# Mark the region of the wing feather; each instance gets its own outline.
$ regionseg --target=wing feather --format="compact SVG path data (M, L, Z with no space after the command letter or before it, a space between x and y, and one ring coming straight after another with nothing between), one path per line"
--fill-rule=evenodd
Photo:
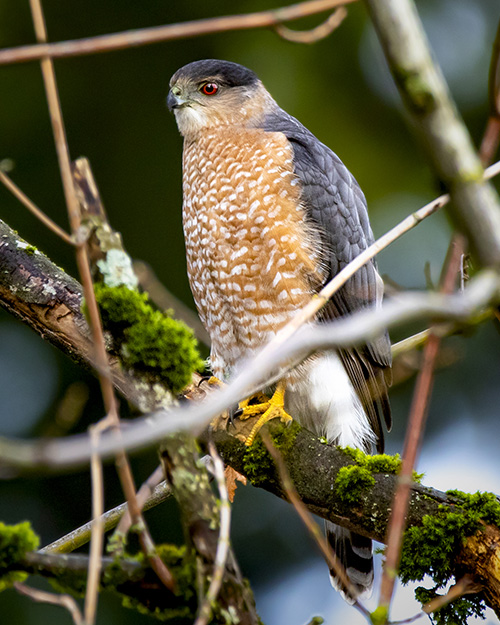
M327 282L372 243L374 239L369 221L365 196L354 177L335 153L322 143L297 120L277 106L274 111L266 117L262 125L263 129L272 132L282 132L291 144L294 155L294 170L301 184L301 197L308 220L318 229L323 245L329 271ZM352 382L366 410L374 429L383 445L383 438L380 423L382 417L390 429L391 416L387 393L390 382L391 353L389 335L385 333L360 348L342 351L340 355ZM351 314L360 309L380 305L383 295L383 283L378 273L375 260L371 260L358 270L332 298L320 315L320 321L326 321L336 317Z

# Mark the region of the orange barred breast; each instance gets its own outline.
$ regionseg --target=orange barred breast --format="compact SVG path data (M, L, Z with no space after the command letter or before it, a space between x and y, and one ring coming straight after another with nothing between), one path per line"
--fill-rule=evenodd
M215 376L226 377L240 359L264 344L305 305L326 276L322 266L319 234L305 221L305 212L300 200L300 184L293 171L293 152L285 136L280 133L270 133L257 129L239 129L217 128L190 142L185 142L183 158L183 219L189 280L200 316L212 340L212 366Z

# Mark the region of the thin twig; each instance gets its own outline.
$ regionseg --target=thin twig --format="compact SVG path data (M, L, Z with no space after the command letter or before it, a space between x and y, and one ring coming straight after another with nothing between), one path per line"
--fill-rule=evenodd
M336 555L330 547L326 538L323 532L315 522L312 516L307 508L300 498L286 468L281 455L274 445L268 433L264 429L259 431L262 439L277 468L283 487L288 499L293 506L319 548L326 560L330 568L334 570L346 592L351 598L355 599L357 593L350 581L343 566ZM355 605L366 615L370 614L359 602L355 601Z
M438 596L422 607L423 613L430 614L440 609L460 597L467 594L477 593L483 588L475 582L470 575L465 575L453 585L445 595Z
M404 234L414 228L423 220L431 215L450 201L450 194L443 194L407 217L377 240L354 259L345 267L302 309L293 318L267 345L260 353L263 357L275 350L277 346L284 344L299 328L312 319L323 306L327 303L334 293L340 289L359 269L380 252ZM500 173L500 160L484 171L484 178L489 179Z
M392 597L400 554L402 537L409 498L409 492L411 476L419 451L432 390L434 370L442 336L438 333L433 333L432 328L424 349L422 368L416 384L407 433L399 484L394 499L394 505L388 529L388 540L386 552L386 562L382 579L379 605L389 608ZM450 245L441 282L441 293L451 293L455 286L457 276L460 272L466 247L466 240L461 234L455 233ZM493 157L499 139L500 125L489 123L481 144L480 159L483 164L488 164ZM492 59L492 69L497 67L500 51L497 40ZM490 91L498 88L496 81L490 78ZM490 92L490 100L494 101L495 97ZM496 37L500 34L500 27Z
M90 551L88 565L87 583L86 587L84 609L86 624L91 624L95 622L102 564L101 559L103 549L104 533L104 525L102 517L104 510L104 489L102 464L96 450L99 439L99 433L107 427L106 419L101 421L88 429L93 452L90 461L92 493L92 515Z
M213 463L214 472L220 496L220 520L219 533L214 563L214 568L211 581L205 597L202 602L194 625L207 625L212 613L212 605L216 601L223 581L230 544L229 540L230 530L231 511L228 496L223 463L212 441L209 441L208 447Z
M386 557L381 584L379 606L385 607L388 611L392 599L399 561L412 480L412 473L419 453L433 385L434 369L440 345L441 339L439 335L431 333L424 349L422 366L416 382L410 413L402 460L402 464L387 533L387 539ZM456 283L465 241L462 235L455 234L450 245L449 251L446 261L441 286L441 292L447 294L452 292Z
M392 344L391 349L393 360L406 353L423 347L427 342L432 333L444 338L459 333L465 329L463 323L444 323L442 324L436 324L424 330ZM485 310L472 320L473 325L479 324L491 319L496 312L490 308L486 308ZM460 290L463 291L462 287Z
M133 30L77 40L47 44L47 43L10 48L0 51L0 65L47 58L56 58L86 55L145 45L163 41L200 36L214 33L270 27L289 21L331 10L338 6L348 4L357 0L312 0L261 12L205 19L182 23Z
M30 587L20 582L15 582L14 587L18 592L30 598L34 601L42 603L46 603L60 606L68 610L75 625L84 625L84 621L79 608L74 598L66 594L57 594L48 592Z
M291 29L283 24L277 24L274 30L280 37L288 41L296 43L309 44L315 43L329 36L343 21L347 16L347 11L343 5L334 11L324 22L312 29L304 31L299 31Z
M406 619L395 621L391 621L388 625L406 625L414 622L424 616L427 616L438 610L466 594L475 593L479 592L482 588L482 587L474 583L471 577L466 575L449 589L448 593L436 597L427 604L423 606L421 611L413 616Z
M75 244L72 238L68 233L49 217L35 204L23 192L0 167L0 180L11 193L40 221L49 229L67 243L71 245Z
M98 307L94 293L86 245L80 243L76 248L76 258L86 301L94 343L99 381L107 416L106 421L114 427L116 437L120 438L118 409L110 372ZM45 57L40 61L60 170L72 234L76 235L80 226L80 210L74 187L69 152L57 87L53 62L50 58ZM154 550L154 544L146 529L136 502L134 481L128 460L123 449L118 449L116 463L119 478L133 519L143 529L140 539L146 554L150 556L150 564L166 587L171 590L175 587L172 576ZM41 4L41 0L30 0L30 4L37 41L47 43L47 33ZM94 613L97 597L97 585L87 584L87 594L95 592L95 598L86 600L85 618L87 625L91 625L96 617ZM100 560L103 550L91 549L92 556L89 565L89 571L94 569L93 578L100 569ZM95 537L97 545L102 544L102 524L98 521L92 528L92 543Z
M69 553L88 543L90 539L91 526L92 521L74 530L40 550L43 553ZM141 508L146 511L160 504L171 496L171 490L167 483L163 480L154 490ZM112 530L117 526L120 520L127 511L129 505L125 502L104 513L102 517L105 532ZM138 490L138 498L140 502L141 489Z
M164 473L162 465L159 465L155 470L141 486L137 492L137 505L141 511L144 509L147 502L152 496L155 490L164 478ZM132 524L132 519L127 507L116 529L116 534L126 535L128 532ZM171 493L170 488L167 486L169 494Z
M500 136L500 116L490 116L488 120L481 144L480 149L480 154L484 155L483 163L486 162L490 162L494 157L498 149Z
M74 190L70 166L70 160L63 119L58 94L53 64L50 58L46 57L41 59L41 67L60 170L72 233L76 234L80 225L78 205ZM98 583L101 566L100 562L103 539L102 524L98 518L103 513L102 492L102 469L99 456L94 450L97 445L98 431L92 429L89 433L93 450L91 464L91 470L93 497L92 508L99 511L92 526L88 579L85 597L85 623L91 625L95 622L98 592ZM107 360L97 307L94 296L87 255L86 246L82 244L76 247L76 259L89 311L90 321L95 345L97 359L100 366L99 377L107 415L116 414L116 406L113 389L106 371ZM47 33L41 4L41 0L29 0L37 41L43 43L47 42Z
M409 420L398 487L394 497L394 504L387 532L388 538L385 565L381 585L379 605L389 609L394 589L409 498L411 476L419 451L428 410L432 390L434 369L442 337L432 332L425 347L422 366L416 385ZM467 243L463 236L455 233L452 240L443 273L441 289L442 293L449 293L453 291L462 262L462 257ZM498 134L500 126L493 128L489 123L482 142L480 158L485 165L493 157L492 146L498 143ZM497 40L492 59L492 69L490 73L490 100L494 103L496 94L491 92L498 88L496 81L491 79L491 73L496 74L500 51ZM500 35L500 27L496 37Z
M500 118L500 20L499 22L493 47L489 73L489 101L490 115Z
M121 446L129 450L140 450L152 445L170 433L188 431L194 434L200 433L212 419L242 399L257 392L283 375L293 365L317 350L345 348L365 343L385 330L394 328L424 318L438 321L449 320L464 322L480 313L487 306L492 306L500 302L500 280L496 270L484 270L472 279L463 293L447 296L436 293L405 293L386 303L380 308L361 311L330 323L305 328L286 344L263 357L261 352L247 362L236 379L221 389L211 393L207 400L196 404L187 403L167 411L160 410L136 419L121 430L121 438L117 438L115 433L103 434L99 444L99 452L102 458L110 458ZM0 437L0 466L17 468L18 472L24 470L52 470L85 465L90 457L88 435L79 434L52 440L23 440Z

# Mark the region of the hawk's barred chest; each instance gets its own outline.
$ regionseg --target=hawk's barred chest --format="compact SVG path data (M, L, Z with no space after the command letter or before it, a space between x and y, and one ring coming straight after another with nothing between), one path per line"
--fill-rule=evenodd
M225 369L234 366L239 359L269 340L308 300L325 276L320 268L319 238L305 221L304 211L300 203L300 189L293 171L293 152L284 134L252 129L221 127L204 133L195 140L185 141L183 160L183 179L184 201L183 216L189 280L199 313L212 339L212 363L215 375L223 375Z

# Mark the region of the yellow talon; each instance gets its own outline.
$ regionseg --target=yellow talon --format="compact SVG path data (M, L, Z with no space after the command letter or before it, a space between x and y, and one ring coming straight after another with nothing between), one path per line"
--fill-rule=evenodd
M243 409L243 415L238 418L243 419L260 414L261 415L253 427L249 435L245 441L245 445L250 446L254 441L257 434L263 425L272 419L279 418L284 423L291 423L292 417L285 411L284 407L285 383L280 380L272 397L267 401L263 403L252 405L246 405Z
M216 386L221 388L225 385L224 384L220 379L215 376L211 376L206 382L211 386Z

